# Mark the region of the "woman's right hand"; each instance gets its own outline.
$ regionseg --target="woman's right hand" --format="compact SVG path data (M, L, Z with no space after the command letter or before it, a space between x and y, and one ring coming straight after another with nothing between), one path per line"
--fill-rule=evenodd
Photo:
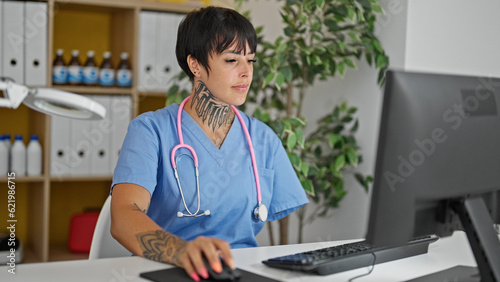
M234 268L234 262L230 250L230 246L226 241L210 237L199 236L194 241L185 242L185 246L179 249L177 255L178 260L174 264L185 269L186 273L195 281L200 281L200 276L205 279L208 279L209 274L203 259L204 256L207 260L209 265L214 271L218 273L222 271L222 265L220 259L221 256L229 267Z

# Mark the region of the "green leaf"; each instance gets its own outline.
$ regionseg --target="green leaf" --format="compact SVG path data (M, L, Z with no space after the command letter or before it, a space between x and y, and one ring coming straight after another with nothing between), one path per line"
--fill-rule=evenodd
M288 135L287 142L287 147L289 150L293 150L297 143L297 137L295 133L292 133Z
M313 65L319 65L323 62L322 61L319 56L318 56L315 54L313 54L312 57L312 61Z
M288 121L295 127L301 126L305 126L306 124L305 120L304 120L300 118L295 118L295 117L293 118L289 118Z
M281 91L282 84L283 84L285 79L282 73L278 73L276 77L275 84L279 91L280 89Z
M360 121L356 120L353 126L350 131L351 132L353 133L357 131L359 127L359 122Z
M332 116L335 120L339 118L340 111L339 107L335 107L333 112L332 115Z
M286 43L282 43L278 45L275 52L277 54L279 54L283 52L287 49L287 45Z
M361 40L358 34L354 32L349 32L348 34L351 39L355 42L361 42Z
M348 163L355 167L358 165L358 157L355 150L351 148L347 148L346 150L346 154Z
M298 145L302 148L304 148L305 142L305 137L301 128L297 128L296 131L297 141Z
M177 94L179 91L179 86L176 84L173 85L168 89L167 94L168 96L172 96Z
M340 112L345 112L347 109L347 103L345 100L340 106Z
M350 59L346 58L344 61L345 64L354 69L358 68L357 67L354 62Z
M262 88L266 87L274 78L276 74L277 73L272 72L268 74L265 78L263 83Z
M337 143L338 142L343 138L340 135L336 134L332 134L334 133L330 134L328 139L328 143L330 147L330 148L334 148Z
M316 4L317 8L322 9L323 9L323 6L325 1L323 0L316 0Z
M304 162L302 162L301 166L301 170L305 176L308 176L309 170L309 166Z
M313 185L311 180L304 180L306 181L301 181L301 183L306 193L313 197L315 196L314 186Z
M385 52L384 51L379 41L375 39L371 41L373 42L372 43L375 48L377 51L383 53L381 52Z
M337 70L341 76L344 76L345 72L345 63L343 62L339 62L337 65Z
M301 162L300 158L297 154L293 153L289 153L288 156L293 166L298 167L300 167Z
M348 123L352 121L354 119L350 116L346 116L342 118L340 122L343 123Z
M287 66L286 66L282 68L281 67L280 72L283 76L287 82L291 82L292 80L292 74L293 76L291 68Z
M354 21L355 15L355 11L352 7L348 7L347 9L348 17L353 23Z
M386 59L384 55L382 55L378 54L376 57L376 64L377 68L380 68L384 66L386 61Z
M379 13L384 14L384 12L381 6L377 4L372 3L371 7L373 11Z
M365 9L369 9L371 8L371 4L369 0L358 0L358 3L362 5L361 6Z
M345 155L342 154L337 157L334 164L335 171L339 171L344 167L346 162Z
M345 48L345 43L344 42L340 42L339 41L338 46L341 52L344 52Z
M283 122L284 128L284 132L292 132L292 127L289 121L285 120Z
M283 132L285 127L282 121L278 120L275 120L273 123L273 128L275 132L279 135L281 135Z

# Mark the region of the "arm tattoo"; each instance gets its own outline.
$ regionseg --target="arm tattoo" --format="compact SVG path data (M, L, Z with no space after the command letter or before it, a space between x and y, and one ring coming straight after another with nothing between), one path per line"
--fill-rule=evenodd
M143 252L142 255L146 258L154 261L170 263L181 266L180 255L186 246L186 242L180 238L163 230L158 230L137 234L136 236L140 244L140 247Z
M202 119L203 123L207 122L207 124L211 127L213 131L226 125L231 125L233 117L232 112L229 105L221 105L216 102L216 97L212 94L208 88L204 83L200 81L199 85L195 91L191 105L191 108L195 107L195 110L198 116Z

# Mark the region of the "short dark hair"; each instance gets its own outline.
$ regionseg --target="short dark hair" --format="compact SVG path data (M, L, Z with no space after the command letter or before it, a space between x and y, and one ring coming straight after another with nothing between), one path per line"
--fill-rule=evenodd
M255 53L257 46L257 36L254 28L247 18L235 11L227 8L209 6L189 13L180 24L178 29L176 49L176 54L177 60L180 66L192 81L195 76L191 73L187 61L188 54L194 57L209 73L208 57L213 52L220 54L235 43L236 51L246 53L246 43L250 48L250 53Z

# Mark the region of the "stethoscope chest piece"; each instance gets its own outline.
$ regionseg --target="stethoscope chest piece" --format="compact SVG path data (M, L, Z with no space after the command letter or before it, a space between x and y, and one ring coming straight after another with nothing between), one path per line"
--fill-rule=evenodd
M254 214L255 218L263 222L264 222L267 220L268 214L268 210L266 206L261 202L259 202L257 206L254 210Z

